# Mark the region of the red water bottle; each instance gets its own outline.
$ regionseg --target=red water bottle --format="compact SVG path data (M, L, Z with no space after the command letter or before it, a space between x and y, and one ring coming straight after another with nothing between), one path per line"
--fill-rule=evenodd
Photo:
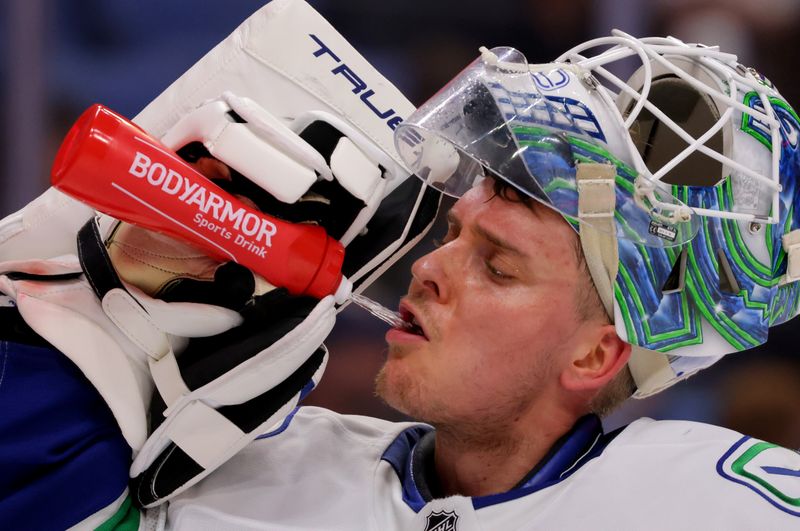
M254 209L214 184L173 152L130 121L98 103L84 112L70 130L58 151L51 172L51 183L59 190L114 218L187 241L206 251L210 256L225 261L234 261L261 275L273 285L286 288L294 295L308 295L319 298L335 293L343 283L342 268L344 249L340 242L328 236L323 227L285 222Z

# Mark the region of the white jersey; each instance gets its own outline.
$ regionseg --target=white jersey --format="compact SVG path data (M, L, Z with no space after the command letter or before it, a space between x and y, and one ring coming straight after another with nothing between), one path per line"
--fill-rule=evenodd
M335 414L322 408L304 407L297 412L288 428L256 441L209 477L171 502L167 511L166 528L173 529L209 530L214 529L299 529L451 531L531 529L548 530L686 530L769 530L800 529L800 454L714 426L692 422L639 420L617 433L603 434L597 417L586 416L577 423L519 485L507 493L473 498L461 496L431 499L431 486L424 476L426 457L430 459L430 426Z

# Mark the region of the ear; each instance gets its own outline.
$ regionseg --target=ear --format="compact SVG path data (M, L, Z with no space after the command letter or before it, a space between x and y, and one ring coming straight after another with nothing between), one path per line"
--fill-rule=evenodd
M622 340L617 334L615 326L610 324L599 327L593 336L595 341L588 341L588 346L576 352L575 356L562 372L560 378L562 386L568 390L590 392L599 390L615 377L625 365L631 356L631 345Z

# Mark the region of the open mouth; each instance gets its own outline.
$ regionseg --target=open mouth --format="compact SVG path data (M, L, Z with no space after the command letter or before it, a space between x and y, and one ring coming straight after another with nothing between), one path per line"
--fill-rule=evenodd
M423 337L427 339L427 337L423 329L417 320L416 316L405 306L400 306L400 315L404 322L403 331L409 333Z

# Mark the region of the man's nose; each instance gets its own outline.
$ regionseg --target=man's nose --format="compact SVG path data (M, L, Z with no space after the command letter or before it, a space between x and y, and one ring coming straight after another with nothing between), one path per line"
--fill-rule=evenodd
M453 263L454 257L447 244L422 256L413 263L411 270L413 279L417 285L417 289L426 292L429 296L431 295L438 301L443 302L449 295L451 278L450 273L451 267L448 265Z

